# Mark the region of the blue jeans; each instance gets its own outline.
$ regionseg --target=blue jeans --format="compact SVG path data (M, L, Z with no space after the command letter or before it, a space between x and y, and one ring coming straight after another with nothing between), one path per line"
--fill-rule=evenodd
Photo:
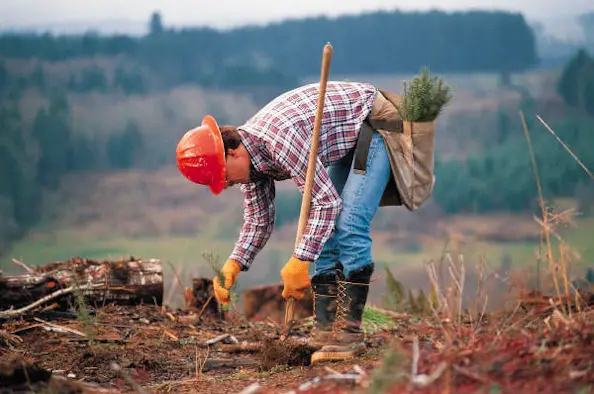
M330 165L327 169L329 176L342 200L342 209L337 219L333 233L324 245L319 257L315 262L314 275L334 275L339 262L342 266L346 278L352 272L362 268L372 263L371 249L372 241L370 236L372 219L377 211L383 193L391 175L390 163L383 139L378 132L374 130L367 158L366 174L358 174L353 171L353 161L348 156L345 160Z

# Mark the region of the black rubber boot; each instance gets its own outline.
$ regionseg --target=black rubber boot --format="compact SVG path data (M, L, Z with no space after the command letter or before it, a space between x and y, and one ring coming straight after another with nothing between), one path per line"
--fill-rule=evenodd
M321 347L329 343L332 333L332 325L335 321L337 306L337 277L334 275L318 275L312 277L311 281L314 298L314 308L315 320L314 327L309 339L308 344L313 347Z
M352 359L365 351L364 333L361 327L364 309L367 299L369 291L369 283L375 266L371 264L351 273L344 281L339 281L337 289L338 295L337 316L334 325L334 331L331 343L323 347L312 355L311 362L314 363L324 361L336 361Z
M344 286L343 308L339 313L339 320L345 321L339 324L339 328L341 328L345 339L352 337L353 340L362 340L362 336L361 326L364 308L368 297L370 280L374 270L374 265L372 264L364 267L352 273L345 279L344 284L338 284ZM353 337L348 334L355 334Z

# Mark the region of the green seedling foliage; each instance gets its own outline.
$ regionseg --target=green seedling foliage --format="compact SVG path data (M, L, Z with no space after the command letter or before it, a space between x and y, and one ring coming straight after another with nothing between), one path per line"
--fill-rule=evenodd
M452 98L451 90L449 86L445 84L442 78L435 76L431 76L428 67L423 67L419 76L414 77L411 81L405 81L401 105L397 107L398 112L403 120L413 122L429 122L434 121L441 112L443 108Z

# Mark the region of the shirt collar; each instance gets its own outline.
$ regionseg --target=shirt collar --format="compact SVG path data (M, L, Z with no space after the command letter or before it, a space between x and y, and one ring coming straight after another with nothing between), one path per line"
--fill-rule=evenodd
M236 129L241 138L241 141L250 156L250 170L249 175L250 181L255 181L266 177L265 173L270 166L267 162L265 155L263 151L264 144L262 140L240 128Z

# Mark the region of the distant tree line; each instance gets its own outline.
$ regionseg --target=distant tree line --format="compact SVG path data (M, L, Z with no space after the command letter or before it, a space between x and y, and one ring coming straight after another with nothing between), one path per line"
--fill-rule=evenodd
M78 71L71 71L67 80L63 81L57 78L48 78L42 64L37 65L30 73L17 72L10 73L6 66L7 60L0 60L0 90L3 96L18 94L27 89L35 89L43 93L51 91L56 89L79 93L100 92L104 93L111 92L122 92L128 95L133 94L143 94L148 92L148 88L146 75L137 67L122 64L117 66L111 76L98 64L93 64L83 67Z
M218 87L231 87L273 85L283 89L296 85L299 78L319 74L322 45L328 41L335 47L332 70L336 74L371 73L416 73L421 65L427 65L437 72L510 72L528 69L538 63L534 33L521 14L502 12L465 12L449 13L434 11L425 13L381 12L330 19L325 17L286 21L261 27L244 27L223 31L206 28L168 29L163 26L160 14L153 14L150 21L150 34L137 38L122 35L102 36L90 33L78 36L67 36L10 34L0 37L0 58L35 58L51 61L58 61L76 58L123 55L151 69L158 81L153 83L155 88L187 83ZM80 82L74 76L73 88L86 89L90 84L100 89L106 84L98 71L90 69ZM119 82L121 86L138 83L119 75L128 82Z
M0 224L0 249L4 243L19 236L26 230L40 220L42 213L42 197L44 192L56 190L60 185L61 178L69 172L91 170L128 168L133 165L142 146L142 136L137 126L131 122L122 130L115 131L102 140L71 129L70 106L64 94L54 92L49 95L48 104L39 109L32 123L28 124L24 121L17 101L6 96L0 96Z
M522 140L523 135L519 118L514 123L518 136L479 154L473 155L462 161L438 162L436 169L435 201L447 213L512 211L517 212L538 209L538 190L526 140ZM545 198L549 203L552 198L563 197L575 197L583 199L588 195L592 196L591 189L594 185L583 170L574 160L540 124L534 123L530 134L535 154L539 177ZM589 168L594 168L594 156L591 151L594 141L594 135L591 131L591 123L585 122L578 124L567 122L554 125L555 130ZM579 201L585 206L585 201Z
M564 69L561 77L558 82L557 88L558 92L567 104L572 107L586 112L594 117L594 61L585 50L581 49L569 62Z
M486 150L463 160L451 161L437 160L436 171L437 180L434 194L436 201L447 213L503 211L523 211L537 208L538 200L536 181L530 158L528 147L519 115L516 111L510 112L499 110L499 124L490 142L485 141ZM580 166L534 116L534 99L525 93L520 108L524 113L530 136L545 199L557 197L576 197L581 212L590 213L594 201L594 183ZM594 62L584 50L580 50L564 67L557 85L558 92L568 107L575 110L563 121L550 124L554 131L590 171L594 169L594 77Z
M537 62L532 34L521 15L495 12L440 13L382 13L332 19L314 18L222 32L210 29L166 29L157 13L150 20L151 32L144 37L100 36L4 35L0 39L0 79L0 241L15 237L40 220L43 192L58 188L62 176L70 172L131 168L135 166L144 146L142 132L136 123L130 122L106 135L87 135L84 130L73 130L71 108L67 93L122 91L127 94L144 94L186 83L238 91L253 88L266 90L266 96L296 85L301 77L318 74L322 45L328 40L335 46L332 74L417 72L420 65L429 65L433 71L492 71L503 73L527 69ZM517 114L500 110L495 142L483 141L487 151L460 161L437 161L435 200L446 212L513 210L532 209L536 198L536 188L526 145ZM594 168L593 156L589 147L594 146L594 135L591 131L593 102L591 57L581 52L566 67L559 84L560 96L581 115L567 122L552 124L556 131L589 168ZM591 183L585 182L583 171L546 131L539 130L532 113L533 99L526 95L522 104L529 122L542 183L547 195L573 195L592 200ZM46 75L42 63L26 73L10 73L5 63L12 58L54 61L117 55L119 64L109 71L93 63L65 74L63 82ZM26 89L37 89L48 99L29 123L25 121L19 105L20 96ZM285 224L297 217L299 196L280 193L278 221Z

